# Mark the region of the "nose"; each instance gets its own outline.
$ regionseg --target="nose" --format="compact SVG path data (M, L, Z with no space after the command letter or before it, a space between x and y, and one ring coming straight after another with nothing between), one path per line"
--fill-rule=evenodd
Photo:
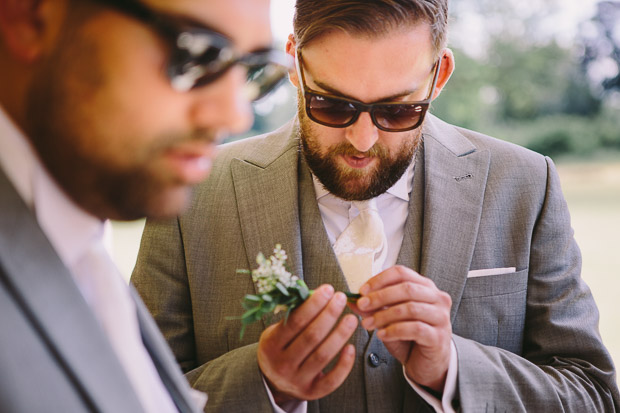
M195 98L190 115L193 125L197 128L210 130L222 135L232 134L244 132L251 127L254 117L250 101L248 100L245 86L246 82L246 68L239 66L235 66L214 82L210 83L191 92L195 94Z
M369 113L365 112L362 112L356 122L345 129L345 137L359 152L367 152L375 143L379 139L378 130L373 123Z

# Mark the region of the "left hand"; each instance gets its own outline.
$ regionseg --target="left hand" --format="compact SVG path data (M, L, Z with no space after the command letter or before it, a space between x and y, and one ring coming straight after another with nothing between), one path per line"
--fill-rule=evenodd
M363 317L362 326L368 330L378 329L377 337L382 340L389 352L404 365L408 377L416 383L442 393L450 361L452 332L450 319L451 299L448 294L438 289L434 282L410 269L402 266L394 266L373 277L360 288L361 298L354 304L350 305L352 310Z

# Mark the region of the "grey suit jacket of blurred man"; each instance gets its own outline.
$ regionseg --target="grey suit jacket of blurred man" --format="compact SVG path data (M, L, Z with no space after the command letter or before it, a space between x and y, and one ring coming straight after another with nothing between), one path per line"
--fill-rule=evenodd
M43 233L31 212L0 168L0 350L0 411L5 412L95 412L140 413L143 409L115 353L92 311L87 304L72 277ZM190 390L154 322L136 295L140 328L145 345L164 383L181 412L193 412Z
M439 288L449 293L453 301L451 316L458 359L457 398L463 412L567 411L584 412L610 412L620 409L614 367L598 333L598 312L590 292L580 277L581 259L552 160L525 149L447 124L429 115L423 130L424 147L418 152L406 231L398 262L432 279ZM278 242L288 252L290 268L313 288L328 282L340 291L348 288L327 236L316 201L310 172L300 155L296 123L292 122L275 132L222 147L209 179L199 189L190 212L174 221L147 223L133 280L193 386L210 394L207 410L232 412L271 411L256 360L257 341L266 324L251 326L240 340L240 322L226 317L240 315L242 295L256 292L249 275L236 274L236 269L254 268L257 252L269 253ZM309 412L367 412L433 411L405 382L402 369L376 337L359 327L352 340L357 349L357 360L349 377L339 389L323 399L309 403ZM468 278L470 270L516 267L515 273Z

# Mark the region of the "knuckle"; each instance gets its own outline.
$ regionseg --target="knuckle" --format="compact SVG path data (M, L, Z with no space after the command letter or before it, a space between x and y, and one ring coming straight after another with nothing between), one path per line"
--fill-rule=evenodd
M406 293L408 297L410 297L414 296L417 290L417 286L414 284L410 282L406 282L408 283L405 283L403 289L404 287L405 293Z
M315 328L310 328L312 329L307 329L304 333L304 339L307 343L314 344L318 343L318 342L322 341L323 337L322 333L317 329Z
M285 326L291 330L296 332L301 331L304 327L305 325L299 317L295 317L291 316L286 322Z
M326 365L331 360L331 356L327 351L320 349L319 349L314 353L313 357L316 363L320 365Z
M409 302L405 304L405 305L408 315L412 316L412 317L416 315L417 313L417 307L416 303L412 302Z
M447 293L443 291L440 291L440 297L443 303L448 306L450 307L452 305L452 301L451 296Z

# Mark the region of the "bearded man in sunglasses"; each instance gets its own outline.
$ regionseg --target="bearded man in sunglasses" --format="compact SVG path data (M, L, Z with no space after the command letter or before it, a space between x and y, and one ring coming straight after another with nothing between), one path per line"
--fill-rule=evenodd
M210 408L228 412L269 411L274 402L286 411L337 412L464 411L614 411L620 407L613 364L597 330L597 311L592 296L580 277L580 254L572 235L567 211L552 160L522 148L445 123L427 113L430 104L444 88L454 68L453 54L446 48L447 0L329 0L323 1L297 0L293 35L288 38L287 52L296 59L296 70L289 75L298 92L298 117L275 132L222 147L209 180L201 187L190 211L172 222L148 222L133 279L194 387L210 393ZM249 275L236 274L237 269L252 268L258 252L269 253L278 242L287 252L290 269L316 291L283 322L250 326L240 339L238 316L243 295L257 292ZM342 239L354 223L362 200L377 204L370 216L381 218L384 239L380 251L371 250L372 272L359 281L366 250L360 248L346 261ZM362 297L349 307L357 314L344 314L346 300L341 291L358 290Z
M144 305L122 279L106 249L107 220L176 216L188 203L193 186L207 177L218 141L226 134L244 131L252 121L250 101L264 94L287 74L293 59L270 48L269 0L196 0L174 1L136 0L0 0L0 259L0 412L101 412L116 413L201 411L207 398L188 385Z

